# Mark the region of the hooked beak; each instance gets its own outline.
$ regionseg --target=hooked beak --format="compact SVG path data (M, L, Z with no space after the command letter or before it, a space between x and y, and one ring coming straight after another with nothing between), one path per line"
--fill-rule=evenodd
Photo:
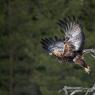
M90 67L88 66L84 68L85 72L89 74L90 74Z

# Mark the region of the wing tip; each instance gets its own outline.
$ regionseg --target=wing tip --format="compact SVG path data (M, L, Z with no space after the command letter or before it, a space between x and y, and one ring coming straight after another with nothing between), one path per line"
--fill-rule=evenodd
M67 17L65 17L63 19L59 19L57 23L61 27L61 29L63 28L63 31L61 31L62 33L67 32L70 27L72 27L74 24L79 24L80 27L82 28L81 22L80 22L80 18L76 16L73 16L73 15L72 16L67 16ZM63 31L65 31L63 32Z
M42 38L40 42L42 46L43 49L49 52L50 52L49 47L53 42L54 44L54 40L51 38Z

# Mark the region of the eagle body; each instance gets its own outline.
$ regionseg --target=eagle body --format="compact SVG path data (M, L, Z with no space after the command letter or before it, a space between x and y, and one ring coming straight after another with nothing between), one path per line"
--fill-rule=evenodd
M51 55L55 56L60 62L61 60L61 63L66 63L63 61L69 61L75 64L81 65L80 66L88 73L90 72L90 68L89 65L87 65L85 61L83 56L84 52L85 37L84 34L82 27L79 21L79 20L74 17L69 17L58 21L58 25L59 25L62 31L63 34L64 32L64 35L65 39L61 38L60 39L56 36L53 38L43 38L41 41L42 46L44 49L45 50Z

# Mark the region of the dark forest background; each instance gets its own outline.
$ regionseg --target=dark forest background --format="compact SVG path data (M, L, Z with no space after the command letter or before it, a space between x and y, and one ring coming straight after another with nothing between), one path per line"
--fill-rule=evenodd
M67 86L74 86L91 87L95 81L95 59L88 55L85 55L85 59L87 63L91 66L91 74L86 74L82 69L75 65L69 64L58 64L58 61L53 57L49 56L45 53L41 47L40 42L41 38L46 37L51 37L56 36L63 37L63 34L61 34L59 26L58 27L57 22L58 20L67 16L71 16L73 15L81 18L84 32L85 32L86 38L86 42L85 47L88 48L95 47L95 0L0 0L0 95L63 95L58 93L58 90L62 88L66 85Z

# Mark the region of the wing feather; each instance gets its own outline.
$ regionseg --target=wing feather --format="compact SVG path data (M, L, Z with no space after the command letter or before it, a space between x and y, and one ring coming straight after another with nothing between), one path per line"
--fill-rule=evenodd
M68 37L68 42L71 42L73 46L74 46L76 51L82 51L83 50L85 38L84 35L80 22L78 21L79 20L74 17L70 18L69 16L68 18L61 20L59 20L58 24L63 28L65 35L65 41Z
M49 53L55 53L56 52L55 56L56 55L61 55L64 51L64 41L60 39L59 40L56 36L54 39L50 38L45 38L41 40L42 47Z

